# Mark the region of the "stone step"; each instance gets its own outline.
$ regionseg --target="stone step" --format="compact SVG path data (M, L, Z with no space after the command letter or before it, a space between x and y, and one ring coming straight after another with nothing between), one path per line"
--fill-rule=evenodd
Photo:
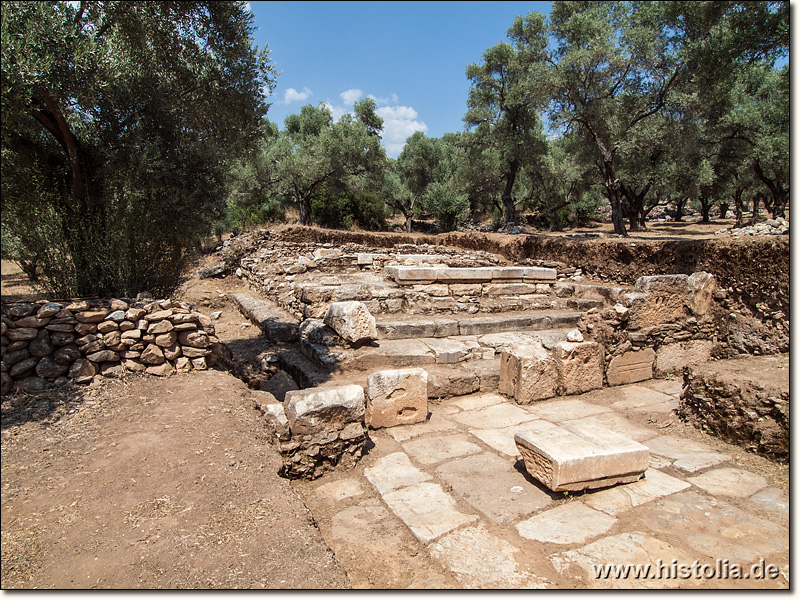
M442 316L409 316L393 319L391 315L382 315L375 321L379 339L392 340L418 338L440 338L469 335L482 335L494 333L573 327L577 325L582 313L575 311L540 311L523 313L514 312L486 315Z
M299 331L297 319L270 301L245 293L237 293L232 296L232 300L241 313L255 323L272 342L279 343L291 343L299 340Z
M443 283L480 283L499 282L554 283L558 277L555 269L543 267L518 267L514 266L496 267L469 267L455 268L443 266L386 266L384 272L400 285Z
M318 387L331 379L330 373L308 358L299 352L288 350L277 355L278 361L278 365L280 369L288 373L301 388Z
M561 341L566 341L569 328L503 332L480 335L453 336L440 338L410 338L389 340L385 339L373 342L371 346L364 346L358 349L324 345L301 338L301 350L304 355L322 367L334 373L375 370L384 368L423 367L427 365L454 365L468 362L472 365L496 358L504 348L538 342L547 348L551 348Z

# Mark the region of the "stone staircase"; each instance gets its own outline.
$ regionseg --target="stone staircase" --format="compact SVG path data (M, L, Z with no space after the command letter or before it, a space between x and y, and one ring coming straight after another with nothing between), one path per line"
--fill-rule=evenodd
M423 366L429 373L429 395L434 398L497 389L500 367L500 355L505 348L538 342L548 349L563 341L587 311L614 305L629 289L601 284L567 281L552 268L491 265L457 266L444 255L401 255L393 257L373 254L336 257L335 267L328 261L325 271L299 274L291 278L291 296L285 292L268 294L278 306L265 299L234 298L243 313L255 319L272 342L299 342L300 353L291 352L291 371L302 387L304 381L320 381L319 371L330 373L328 384L343 379L357 380L376 370ZM322 321L331 302L361 301L376 319L376 340L356 348L346 343ZM289 311L302 314L295 339ZM291 307L286 300L290 297L300 302ZM302 366L314 372L305 377Z

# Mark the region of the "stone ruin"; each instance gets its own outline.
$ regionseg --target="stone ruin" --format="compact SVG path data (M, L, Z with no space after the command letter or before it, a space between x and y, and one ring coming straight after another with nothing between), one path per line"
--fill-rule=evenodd
M292 477L316 477L343 460L351 465L363 452L370 429L427 420L427 402L477 392L498 392L521 404L643 381L659 375L682 375L685 368L711 360L718 328L720 302L725 296L710 273L643 276L632 286L587 281L577 269L546 263L516 265L488 253L440 247L397 245L393 249L284 242L264 245L239 260L235 271L255 292L234 295L234 303L261 328L270 344L266 363L276 379L288 378L301 390L287 392L283 403L271 396L260 406L270 422L284 460L283 474ZM547 484L563 490L597 486L597 481L636 480L647 466L641 447L634 449L608 431L608 459L618 467L607 470L592 468L598 477L571 481L569 489L554 479ZM314 426L298 425L298 399L309 395L322 420ZM538 440L517 439L521 452L531 458L534 446L555 461ZM342 382L347 382L355 407L347 410L339 406ZM532 473L541 461L526 460ZM553 475L555 462L545 470Z

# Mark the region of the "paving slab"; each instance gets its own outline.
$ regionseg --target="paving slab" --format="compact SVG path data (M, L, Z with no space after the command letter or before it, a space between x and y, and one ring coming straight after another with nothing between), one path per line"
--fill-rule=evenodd
M539 418L537 416L520 407L506 403L499 404L476 410L468 411L455 415L452 418L469 427L493 429L506 427L516 425Z
M492 588L541 589L547 588L547 580L532 573L519 565L514 556L519 550L511 544L489 533L484 527L480 526L470 527L450 533L428 547L431 555L445 566L463 583L464 587L481 589Z
M409 458L404 452L395 452L377 460L373 466L364 469L365 476L382 496L403 487L431 480L432 476L414 467Z
M648 467L650 451L642 444L602 427L579 425L573 423L557 425L544 420L539 420L526 425L525 430L515 434L515 440L530 475L554 491L578 491L637 481Z
M789 498L783 492L776 488L769 487L751 496L750 500L768 512L774 517L788 520L790 515L789 504Z
M443 436L436 435L419 437L403 444L403 449L419 463L424 464L434 464L449 459L481 452L481 448L468 440L467 434L458 434Z
M674 377L669 379L651 379L640 384L642 386L661 393L672 396L676 398L680 396L683 386L683 379L679 377Z
M450 420L444 413L445 412L433 407L433 411L427 421L408 425L402 425L393 427L387 430L390 435L398 442L403 442L419 436L431 434L438 434L456 429L457 425Z
M585 574L585 584L591 587L621 589L644 588L656 589L667 588L681 588L692 586L692 582L681 579L653 579L632 577L599 577L599 570L606 565L656 565L659 560L670 566L674 559L683 564L691 564L696 557L688 552L642 532L628 532L602 538L582 547L552 556L550 560L558 572L565 573L574 565L579 567Z
M464 344L454 340L446 338L425 338L420 340L423 343L434 353L436 364L454 364L466 360L469 354L469 348Z
M435 471L436 475L450 486L455 494L465 500L495 523L501 524L517 520L545 507L552 502L550 495L543 489L530 484L522 473L515 469L513 459L504 459L491 452L482 453L447 462L438 466Z
M530 407L531 412L541 418L554 423L558 423L569 420L573 420L603 413L607 413L612 410L608 407L589 403L576 399L566 399L562 400L554 400L542 402Z
M620 399L612 404L613 408L618 410L632 408L643 408L652 406L658 404L668 403L675 400L673 396L651 389L642 385L628 385L618 387Z
M483 408L505 402L504 398L496 394L479 394L466 397L458 398L452 401L453 404L466 411Z
M478 516L465 514L458 511L455 502L451 496L444 492L440 485L433 483L418 483L384 495L384 500L390 508L409 528L419 541L427 543L444 534L462 525L478 520Z
M570 544L583 543L590 539L605 533L615 525L617 519L609 515L591 508L576 499L538 514L515 525L519 535L525 538L540 542L560 544Z
M762 558L788 558L789 543L788 530L784 527L727 503L692 490L688 490L661 499L648 506L648 510L641 514L640 526L648 529L657 535L667 535L680 539L689 547L709 557L752 563Z
M569 423L583 424L588 426L603 427L624 435L636 441L642 442L644 440L658 436L657 430L637 425L618 412L612 411L581 418L569 419L562 422Z
M470 433L475 436L494 449L510 457L517 457L521 456L518 448L514 439L515 434L524 428L524 424L495 429L469 429Z
M722 463L731 457L716 452L708 445L685 438L673 436L662 436L642 442L654 453L672 459L674 466L688 472L693 472Z
M768 483L765 478L745 470L734 468L722 468L709 471L697 476L688 478L690 483L715 496L720 495L724 496L745 497L750 496L767 487Z
M587 494L584 498L585 503L595 509L613 516L617 516L628 510L664 496L682 491L690 487L689 483L663 473L655 469L651 468L646 471L645 477L637 482Z

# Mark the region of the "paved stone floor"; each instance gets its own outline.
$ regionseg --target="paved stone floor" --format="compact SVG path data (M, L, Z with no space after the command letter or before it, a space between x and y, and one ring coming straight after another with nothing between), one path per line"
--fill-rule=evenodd
M385 588L737 588L789 588L789 499L765 478L732 465L731 456L702 442L677 436L663 424L677 404L681 381L654 380L521 406L500 395L482 393L430 404L428 422L369 432L374 445L354 470L331 473L314 482L296 482L296 487L313 512L323 534L356 587ZM527 475L512 436L539 418L558 424L569 421L610 428L650 447L650 467L641 481L584 494L553 493Z

